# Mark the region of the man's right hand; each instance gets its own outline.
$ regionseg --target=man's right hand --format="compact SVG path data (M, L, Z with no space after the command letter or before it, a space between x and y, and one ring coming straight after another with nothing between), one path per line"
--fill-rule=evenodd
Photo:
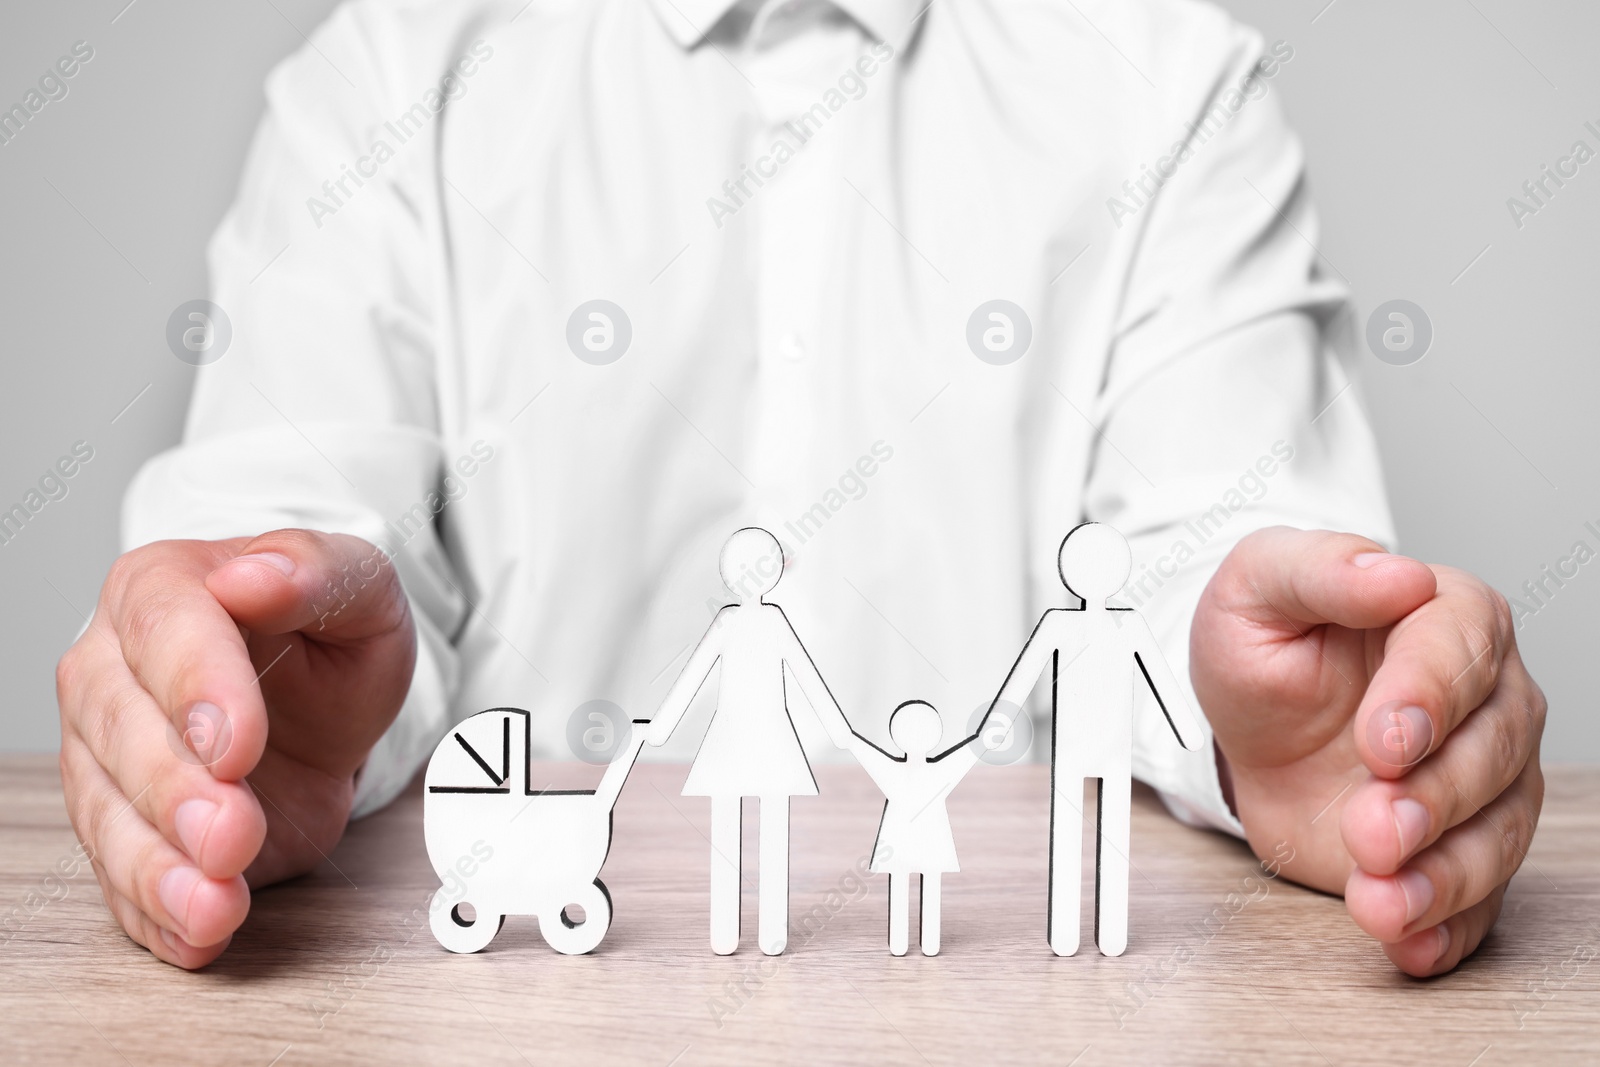
M285 529L251 539L159 542L123 555L112 567L89 628L61 659L56 675L63 734L60 761L68 813L93 865L109 907L128 934L162 960L187 968L201 967L221 954L248 911L250 889L307 872L331 850L344 831L353 800L355 775L405 700L415 662L416 638L408 603L393 567L379 549L355 537Z

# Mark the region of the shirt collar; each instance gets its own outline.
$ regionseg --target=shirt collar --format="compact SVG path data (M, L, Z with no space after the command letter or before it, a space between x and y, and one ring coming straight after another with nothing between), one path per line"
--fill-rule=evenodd
M676 42L685 49L693 48L703 40L717 22L738 4L740 0L651 0L659 19ZM904 39L913 19L926 4L927 0L832 0L835 5L862 25L874 39L898 41Z

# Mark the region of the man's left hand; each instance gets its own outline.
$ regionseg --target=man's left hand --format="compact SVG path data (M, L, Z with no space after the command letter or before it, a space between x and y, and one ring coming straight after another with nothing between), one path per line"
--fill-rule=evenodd
M1281 841L1293 845L1296 857L1281 872L1297 882L1344 896L1348 912L1403 972L1419 977L1447 972L1476 949L1497 919L1509 881L1527 855L1545 790L1538 757L1547 704L1520 657L1506 599L1471 574L1390 554L1361 536L1279 527L1250 534L1227 557L1200 599L1191 636L1191 680L1217 740L1219 768L1253 850L1267 858Z

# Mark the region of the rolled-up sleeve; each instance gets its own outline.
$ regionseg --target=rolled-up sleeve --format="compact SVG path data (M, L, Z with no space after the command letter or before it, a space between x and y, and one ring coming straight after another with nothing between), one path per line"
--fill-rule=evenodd
M1349 530L1394 543L1373 435L1350 384L1348 295L1331 264L1317 252L1318 224L1307 194L1303 151L1286 124L1269 80L1241 89L1262 54L1259 37L1241 28L1232 59L1220 70L1211 97L1189 119L1171 176L1127 226L1141 226L1096 422L1117 451L1095 462L1086 494L1086 514L1119 526L1133 545L1133 571L1124 601L1144 612L1194 703L1188 680L1190 627L1199 598L1221 560L1249 532L1275 524ZM1153 700L1142 697L1135 716L1134 774L1159 790L1172 810L1187 821L1242 832L1221 793L1209 725L1199 752L1181 751Z
M300 527L357 535L388 551L411 600L419 637L418 664L400 717L375 748L357 782L356 815L381 807L400 791L442 730L459 673L450 637L460 625L464 607L454 569L432 521L398 534L394 520L436 496L450 447L439 426L424 197L418 189L429 151L421 136L382 162L372 160L373 131L386 111L382 88L388 79L358 13L346 7L315 33L314 44L284 62L267 81L267 112L253 141L240 191L208 249L213 299L231 325L231 343L216 361L198 369L182 444L145 464L126 495L123 519L125 548L161 539L253 536L275 528Z

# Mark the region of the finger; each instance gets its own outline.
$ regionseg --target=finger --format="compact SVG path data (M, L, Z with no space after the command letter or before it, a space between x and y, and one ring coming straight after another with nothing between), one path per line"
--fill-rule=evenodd
M354 536L302 530L278 530L244 543L237 555L218 566L206 579L207 588L239 623L256 633L281 634L300 631L316 641L336 644L362 641L390 633L404 624L410 609L389 555L370 543Z
M1479 947L1499 916L1507 887L1503 884L1494 889L1487 898L1433 927L1420 931L1401 941L1384 945L1385 954L1404 972L1414 977L1428 977L1450 971Z
M1515 646L1512 619L1505 599L1473 576L1448 568L1438 568L1438 592L1393 627L1385 642L1382 661L1368 686L1354 720L1356 745L1368 769L1378 777L1397 778L1427 755L1495 689L1506 654Z
M1362 930L1385 943L1399 942L1475 905L1512 876L1521 865L1534 832L1543 795L1543 779L1536 759L1531 759L1523 771L1505 792L1478 814L1450 830L1393 876L1375 876L1357 868L1346 883L1346 908Z
M214 543L195 542L178 545L162 542L123 556L113 568L101 596L107 619L129 669L216 777L234 782L244 777L256 763L267 739L266 711L256 681L257 675L237 624L204 585L205 577L224 550Z
M1347 851L1362 869L1374 875L1391 875L1414 854L1436 842L1444 832L1470 818L1500 795L1521 773L1539 744L1547 708L1543 695L1513 651L1489 700L1466 718L1433 753L1401 779L1374 778L1357 788L1347 801L1341 816L1341 830Z
M250 646L260 675L261 690L272 705L277 734L274 747L304 763L342 778L354 773L389 720L347 705L339 709L351 714L329 715L323 705L331 688L350 686L352 657L386 665L359 688L364 709L382 708L391 716L400 707L411 682L416 651L407 598L387 554L360 538L298 530L272 532L240 546L243 555L225 562L208 576L208 587L239 623L251 630Z
M141 815L211 878L226 878L242 873L260 849L267 825L259 805L247 785L216 779L179 735L165 714L111 649L94 644L82 653L90 662L64 702L62 749L84 748L86 758L65 763L74 768L90 760L99 766ZM69 793L82 785L74 777L66 782Z
M1329 623L1358 630L1388 627L1430 599L1436 587L1432 570L1418 561L1389 554L1375 542L1353 534L1274 527L1248 534L1228 555L1212 582L1228 609L1266 629L1302 633L1306 628Z
M243 878L209 879L150 825L98 767L87 761L85 749L63 750L63 761L80 761L69 770L80 783L70 815L81 840L87 844L92 861L105 878L105 887L129 899L145 916L191 945L206 947L220 943L239 927L249 909L249 893Z
M350 777L308 773L307 765L273 746L246 784L261 799L268 826L267 839L256 859L244 873L248 885L264 886L304 873L310 868L306 847L326 860L343 836L354 795L354 784Z
M200 947L192 945L158 925L136 907L133 903L110 886L103 873L97 869L96 876L100 882L104 898L113 916L129 937L164 962L190 970L201 968L221 955L231 941L231 935L214 945Z

